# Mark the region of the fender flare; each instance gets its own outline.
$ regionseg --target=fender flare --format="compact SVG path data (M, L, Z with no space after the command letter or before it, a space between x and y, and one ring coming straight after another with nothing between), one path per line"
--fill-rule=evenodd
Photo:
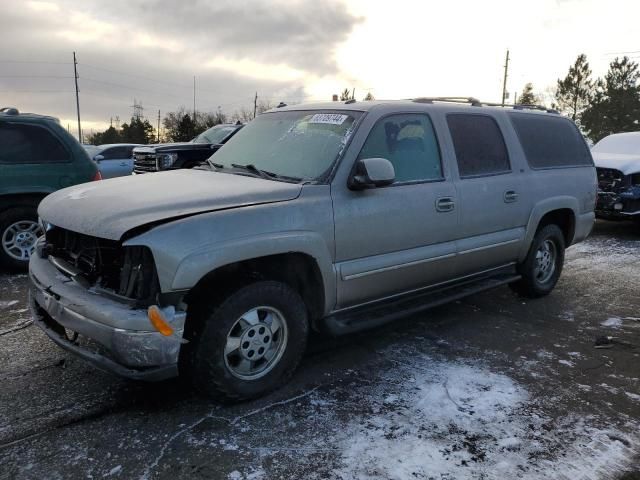
M322 278L325 302L325 310L330 310L335 305L336 297L336 277L331 254L323 238L316 233L308 231L292 231L259 235L230 240L223 243L206 245L190 253L179 264L171 283L171 290L183 290L190 289L198 283L204 276L217 269L235 263L268 256L291 253L299 253L307 255L315 261Z
M523 261L527 255L541 219L550 212L561 209L568 209L572 211L575 219L579 217L579 205L578 201L575 197L567 196L557 196L542 200L534 206L529 217L521 250L519 254L518 261Z

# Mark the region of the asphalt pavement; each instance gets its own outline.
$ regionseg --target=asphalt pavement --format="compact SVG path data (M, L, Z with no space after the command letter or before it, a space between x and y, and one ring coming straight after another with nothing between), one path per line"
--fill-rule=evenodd
M630 224L599 222L589 240L569 249L560 283L550 296L535 301L522 299L504 287L395 322L379 329L339 338L314 337L295 377L287 386L262 399L231 406L218 405L198 395L179 380L150 384L128 381L97 370L55 346L30 320L26 305L27 276L0 274L0 479L102 478L143 479L209 478L214 479L330 478L343 479L443 479L477 478L640 479L640 232ZM596 338L612 337L607 348L596 348Z

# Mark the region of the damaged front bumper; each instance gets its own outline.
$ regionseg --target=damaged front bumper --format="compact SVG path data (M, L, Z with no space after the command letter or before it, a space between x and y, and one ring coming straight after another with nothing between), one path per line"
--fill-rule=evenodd
M633 186L621 192L613 192L599 191L595 212L599 218L610 219L640 219L640 186Z
M186 312L177 312L170 323L176 334L167 338L154 330L149 322L146 309L134 309L127 305L93 292L62 273L47 259L35 254L31 259L29 268L30 284L30 307L34 321L55 343L101 369L129 378L150 381L155 381L173 377L178 374L177 366Z

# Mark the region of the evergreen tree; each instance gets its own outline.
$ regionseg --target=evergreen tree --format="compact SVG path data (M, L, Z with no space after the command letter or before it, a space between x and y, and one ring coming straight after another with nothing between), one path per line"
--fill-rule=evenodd
M347 88L345 88L341 94L340 97L340 101L345 101L352 100L353 98L353 96L352 91L351 91Z
M154 138L154 131L153 127L148 120L143 120L137 117L132 117L129 124L125 123L121 125L120 142L126 143L149 144Z
M628 57L617 58L612 62L604 80L597 80L591 104L582 112L581 123L592 141L596 142L608 135L615 133L635 131L640 130L640 89L637 84L640 77L640 73L637 62L630 61Z
M569 116L575 121L579 120L580 114L589 104L593 96L594 84L591 78L591 71L585 53L578 56L574 65L570 67L567 76L563 79L558 79L557 84L557 90L555 96L558 106L561 111Z
M375 100L375 97L370 93L372 92L368 92L366 96L364 97L363 101L371 101Z
M536 105L538 102L537 96L533 92L533 84L529 82L529 83L525 84L524 88L522 92L517 100L518 104L523 105Z

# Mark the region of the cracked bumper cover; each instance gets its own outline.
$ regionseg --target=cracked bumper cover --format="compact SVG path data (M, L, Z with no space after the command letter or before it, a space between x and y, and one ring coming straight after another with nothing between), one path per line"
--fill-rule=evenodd
M599 191L596 207L596 214L602 218L617 218L622 219L640 216L640 186L633 186L622 192L607 192Z
M147 318L146 309L136 309L94 293L77 284L57 270L47 259L35 255L31 258L29 270L30 281L29 304L34 321L55 343L99 368L128 378L151 381L156 381L176 376L178 372L177 365L186 313L177 312L171 324L176 332L175 336L166 337L153 330ZM80 345L68 339L62 327L77 333L101 348L95 349Z

